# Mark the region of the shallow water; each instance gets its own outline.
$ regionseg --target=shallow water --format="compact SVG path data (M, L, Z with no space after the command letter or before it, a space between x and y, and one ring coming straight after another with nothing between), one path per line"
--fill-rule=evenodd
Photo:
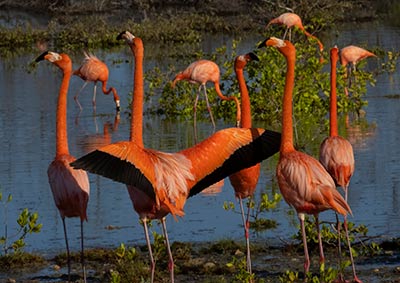
M55 154L55 110L61 73L47 62L40 63L32 74L26 72L26 65L40 53L21 56L14 61L2 60L0 64L0 136L2 143L0 154L0 184L3 195L12 194L14 200L5 207L0 207L0 217L7 217L9 237L16 229L15 219L23 208L39 212L39 222L44 224L40 234L28 235L26 250L51 256L65 250L62 223L52 197L47 178L47 168ZM346 133L355 150L356 168L349 190L349 202L354 214L350 221L368 226L370 236L398 237L400 233L399 194L400 150L398 146L400 135L397 129L400 117L399 90L400 71L398 67L397 73L378 75L376 87L368 86L367 98L370 104L365 108L365 118L370 127L365 131L351 124ZM82 81L76 77L71 80L68 110L68 134L71 154L78 157L109 141L125 140L129 138L129 117L127 113L127 95L132 89L132 65L125 63L112 65L113 58L131 59L130 51L112 53L99 51L95 54L106 61L110 68L109 85L117 88L121 97L122 110L120 118L116 117L112 97L104 96L98 88L96 114L91 105L93 85L89 84L79 98L84 110L80 113L72 98L82 85ZM85 247L116 247L122 242L129 245L144 244L145 240L137 215L133 210L125 185L94 175L90 174L91 193L88 210L89 221L85 225ZM167 222L171 241L206 241L224 238L240 239L243 234L240 227L241 219L238 214L222 209L224 201L235 201L233 191L227 179L218 194L201 194L188 200L185 210L186 216L175 221L169 216ZM168 151L176 151L193 145L192 121L174 123L146 116L144 120L144 142L147 147ZM379 46L387 50L398 50L400 46L400 29L371 25L366 26L344 27L342 31L330 44L341 46L352 44L363 46ZM280 239L287 240L297 232L297 219L290 213L291 209L282 201L279 208L267 215L279 223L276 229L251 235L252 239L265 240L272 244L279 243ZM256 195L263 190L271 191L271 185L275 171L276 158L263 163L261 178ZM71 249L76 251L80 249L79 219L67 219L67 224ZM212 132L211 125L208 121L199 123L200 136L205 137ZM205 48L219 47L228 40L223 39L205 44ZM333 213L326 212L321 215L322 220L333 220ZM220 121L216 124L218 129L234 125ZM78 66L82 57L78 55L73 57L74 67ZM0 236L5 234L5 226L1 218ZM372 58L368 64L377 64L378 60ZM153 225L156 232L161 233L158 225ZM104 125L108 130L109 135L104 136ZM242 49L246 51L249 45L243 44ZM150 66L160 62L149 62Z

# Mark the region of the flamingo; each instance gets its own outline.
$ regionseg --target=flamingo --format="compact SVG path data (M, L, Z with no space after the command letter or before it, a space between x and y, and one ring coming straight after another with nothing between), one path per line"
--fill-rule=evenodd
M241 113L240 112L240 105L239 101L236 96L232 96L228 97L223 95L220 88L220 70L218 66L215 62L208 60L202 59L192 63L183 71L178 73L175 77L172 83L172 87L174 88L177 82L181 80L185 80L191 83L200 85L195 99L194 108L194 126L196 132L196 111L199 94L202 87L203 89L205 98L213 127L215 130L215 124L210 105L209 105L206 86L207 82L213 82L217 94L222 100L235 101L237 110L236 121L236 126L239 126Z
M294 26L298 28L303 31L306 36L314 39L317 40L319 47L320 52L322 52L324 48L323 44L321 42L318 38L311 34L306 31L302 23L301 17L297 15L297 14L289 12L282 14L276 18L270 20L266 27L267 28L272 24L277 24L286 26L286 29L283 38L284 40L286 36L288 31L289 31L289 40L291 40L291 28Z
M286 202L295 208L300 222L301 229L304 248L304 276L309 272L310 262L308 251L304 222L306 213L314 215L316 222L319 244L320 262L321 266L325 260L319 228L318 216L320 212L331 209L340 214L345 215L352 212L350 207L337 190L334 182L332 178L319 161L311 156L299 151L295 150L293 142L292 100L294 85L295 59L296 53L294 45L289 41L272 37L262 42L258 47L269 46L276 47L281 54L286 58L287 64L287 69L283 99L282 122L282 137L280 149L280 156L277 167L276 172L279 188Z
M340 62L342 66L346 68L346 72L345 75L348 79L348 86L350 86L351 80L350 76L352 72L352 68L355 72L356 68L356 64L360 61L366 58L371 57L377 57L375 54L369 51L359 47L352 45L348 45L350 46L345 47L340 50ZM348 96L348 94L347 85L345 88L345 92L347 96Z
M250 206L248 206L247 217L245 218L242 199L252 197L255 191L258 181L260 173L260 165L259 163L251 167L244 169L234 174L229 176L230 181L235 191L235 197L239 200L246 242L247 257L247 271L251 274L250 239L249 241L249 224ZM240 123L242 128L251 128L252 126L250 100L248 90L244 78L243 71L248 62L254 60L259 61L258 57L253 53L251 52L244 55L237 56L235 60L235 71L238 82L241 95L241 119Z
M102 90L105 95L108 95L111 91L114 97L114 101L116 105L116 110L120 112L120 100L116 90L114 87L110 87L107 91L107 83L109 76L109 71L107 65L95 56L91 54L84 52L85 57L81 66L72 73L84 80L84 84L78 92L74 97L74 99L78 105L81 111L82 107L78 100L79 95L89 82L94 82L94 91L92 103L95 108L96 102L96 85L99 80L102 84Z
M338 59L338 49L336 46L330 50L331 70L331 82L330 105L330 131L329 136L322 143L320 147L320 153L319 160L332 177L336 184L344 189L345 195L345 200L347 203L348 195L348 187L352 176L354 172L355 164L353 150L351 143L347 140L338 134L337 113L336 81L336 66ZM354 282L362 283L362 281L357 277L348 232L347 221L347 217L344 215L344 224L352 267L354 279ZM339 236L339 252L340 250L340 234Z
M66 245L68 269L68 281L70 281L71 262L65 221L65 217L80 217L81 239L81 263L83 272L84 282L86 282L86 277L84 256L83 220L87 220L87 207L90 191L88 176L84 170L74 169L70 166L71 162L75 161L74 157L70 155L68 146L67 129L67 97L69 84L72 73L72 63L70 57L65 53L60 54L50 51L46 51L36 58L36 62L46 60L52 63L61 69L63 73L63 77L59 93L57 108L56 123L56 154L54 159L50 164L47 171L49 182L56 206L58 209L62 220Z
M208 138L192 147L175 153L167 153L144 147L142 134L143 128L143 62L144 50L142 40L125 30L119 34L117 38L125 40L130 47L135 58L134 73L134 83L130 140L114 143L100 148L80 158L72 163L72 167L83 169L126 184L133 206L143 223L151 263L151 283L154 279L155 264L152 254L147 225L148 220L157 219L161 221L169 258L170 281L174 283L174 264L167 233L166 222L166 215L171 214L175 217L184 215L183 208L188 196L194 195L213 184L237 171L260 162L279 151L280 134L272 131L257 129L230 128L218 131Z

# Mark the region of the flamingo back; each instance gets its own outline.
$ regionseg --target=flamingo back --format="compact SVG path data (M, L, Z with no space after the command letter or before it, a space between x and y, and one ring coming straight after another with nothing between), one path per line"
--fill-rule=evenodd
M76 75L82 78L83 80L88 81L92 81L94 82L99 81L104 82L108 80L109 75L109 71L107 65L95 56L91 54L85 53L85 57L81 66L78 70L74 71L74 75Z

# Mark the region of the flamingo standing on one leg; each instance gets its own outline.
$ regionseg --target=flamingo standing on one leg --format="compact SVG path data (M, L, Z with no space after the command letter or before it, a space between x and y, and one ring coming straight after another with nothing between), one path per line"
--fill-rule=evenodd
M271 20L269 22L267 25L267 29L271 24L277 24L286 26L286 28L283 39L285 39L286 35L289 30L289 40L291 40L291 28L294 26L298 28L303 31L306 36L314 39L317 40L319 47L320 52L322 52L324 48L323 44L321 42L318 38L311 34L306 31L302 23L301 19L297 14L288 12L282 14L278 17Z
M352 70L356 71L356 64L360 61L366 58L371 57L377 57L375 54L362 48L355 46L352 45L345 47L340 50L340 62L342 66L346 68L346 72L345 75L348 79L348 82L346 87L345 88L345 92L348 97L348 91L347 87L350 87L351 81L351 77Z
M96 85L99 80L102 84L102 89L103 93L107 95L113 91L114 101L116 105L116 110L119 111L120 109L120 101L119 97L115 88L111 87L107 90L107 83L109 76L109 71L107 65L95 56L91 54L84 52L85 57L82 64L78 69L72 73L84 80L84 84L78 92L74 97L74 99L82 111L82 107L78 100L78 96L88 83L89 82L94 82L94 91L93 98L92 102L94 107L96 106Z
M258 181L260 173L260 164L257 164L252 167L240 171L234 174L229 176L230 181L235 191L235 196L239 199L246 242L247 254L247 271L252 274L251 265L249 231L249 224L250 206L248 206L247 217L245 218L242 199L252 197L255 191ZM259 61L258 57L253 53L247 53L249 54L241 55L236 57L234 66L241 96L241 119L240 123L242 128L251 128L252 124L250 99L244 76L243 71L248 62L254 60Z
M259 47L268 46L276 47L285 57L287 62L287 69L283 99L282 122L282 137L280 149L280 158L277 167L276 173L280 190L286 202L296 209L300 221L303 240L305 258L304 265L305 278L308 271L309 273L310 262L307 245L304 222L305 218L305 214L313 214L316 220L319 242L320 260L320 264L324 263L324 257L321 237L319 229L318 214L324 210L332 209L338 213L344 215L352 212L347 203L336 189L335 183L332 178L319 161L309 155L295 150L293 142L292 100L294 85L295 62L296 50L292 43L289 41L271 37L260 44Z
M217 132L205 140L192 147L176 153L166 153L144 147L142 134L143 128L143 62L144 50L142 40L126 31L119 34L118 39L124 39L130 47L135 58L131 129L130 141L117 142L101 148L80 158L72 163L72 167L86 170L126 184L134 207L144 225L144 229L151 262L151 282L154 281L155 263L152 254L147 225L148 219L159 219L162 225L169 257L169 266L171 282L174 282L174 264L167 233L165 217L170 213L175 217L184 215L183 207L189 195L195 195L211 185L240 170L254 165L274 154L279 150L280 134L272 131L257 129L229 128Z
M86 282L86 276L84 258L83 221L88 219L86 211L90 192L89 180L86 171L74 169L69 165L76 159L70 155L68 147L67 128L67 97L69 84L72 73L72 63L68 55L46 51L37 58L36 62L46 60L52 63L58 67L63 71L63 78L58 99L56 121L56 156L49 166L47 171L50 185L53 195L55 203L60 213L62 219L67 252L68 272L68 281L70 281L71 262L65 221L65 217L80 217L81 223L81 261L83 272L84 282Z
M184 80L188 81L195 84L200 84L198 92L195 99L194 108L194 121L195 133L196 131L196 111L199 94L202 88L203 88L205 99L207 104L207 108L214 128L215 130L215 124L210 105L209 105L206 86L206 82L210 82L214 83L215 89L218 96L223 100L235 100L237 110L236 125L239 126L241 114L240 109L240 105L239 101L236 96L232 96L228 97L223 95L220 88L220 70L218 66L215 62L208 60L203 59L194 62L189 65L185 70L177 74L172 82L172 86L175 87L177 81Z
M347 203L348 195L348 187L352 176L354 172L355 165L353 150L352 146L349 141L338 135L337 112L336 79L336 66L338 59L338 47L333 47L330 52L331 66L331 82L330 105L330 135L322 143L320 147L320 155L319 159L322 164L335 181L336 185L341 186L345 192L345 200ZM347 218L345 214L344 219L344 224L351 262L353 271L354 281L360 283L363 282L357 277L347 227ZM339 235L339 254L340 252L340 233Z

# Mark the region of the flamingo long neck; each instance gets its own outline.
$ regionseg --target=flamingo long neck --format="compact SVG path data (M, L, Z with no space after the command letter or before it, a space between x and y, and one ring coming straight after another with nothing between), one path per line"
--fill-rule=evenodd
M240 103L237 97L233 96L227 96L223 95L222 90L221 92L219 81L215 81L214 84L217 95L223 100L232 101L232 100L235 102L236 106L236 122L238 127L240 125L241 117L241 112Z
M239 90L241 95L241 127L244 128L252 128L251 108L249 95L243 72L243 68L240 68L236 67L235 70L239 86Z
M134 81L134 86L132 100L132 105L131 114L132 112L130 135L130 140L142 147L144 147L143 140L143 99L144 95L143 80L143 63L144 51L142 43L139 38L135 38L137 44L131 46L131 48L135 58Z
M336 84L337 78L336 70L336 66L338 59L337 49L336 48L336 53L333 48L331 51L331 64L330 83L331 87L330 96L330 135L331 137L339 135L338 134L337 113L337 101Z
M61 85L59 92L57 107L56 118L56 156L64 155L69 153L68 143L67 128L67 97L70 79L72 75L72 63L70 68L66 68L62 69L63 73L63 77Z
M292 103L294 86L295 64L295 51L294 47L290 43L291 49L287 44L287 46L280 49L280 50L285 57L287 62L287 69L285 83L283 99L282 122L282 134L280 151L283 153L289 152L294 150L293 139L293 124L292 113L293 115Z

